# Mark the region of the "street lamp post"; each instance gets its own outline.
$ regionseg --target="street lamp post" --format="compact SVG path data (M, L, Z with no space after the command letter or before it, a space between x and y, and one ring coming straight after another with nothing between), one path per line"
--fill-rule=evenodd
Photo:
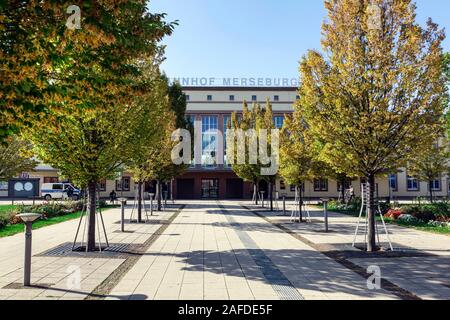
M329 199L321 199L323 203L324 213L325 232L327 232L329 231L328 222L328 205Z
M32 225L34 221L41 217L41 214L30 213L18 214L18 216L25 224L25 248L24 271L24 286L28 287L31 283L31 265L32 243Z

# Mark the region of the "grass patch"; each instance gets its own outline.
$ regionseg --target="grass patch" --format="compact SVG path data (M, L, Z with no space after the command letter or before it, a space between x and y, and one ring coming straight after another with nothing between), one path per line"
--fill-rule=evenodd
M450 227L445 227L431 226L426 223L422 222L412 223L408 223L404 221L395 220L388 218L384 218L385 222L389 224L392 224L404 227L432 233L447 235L450 235ZM329 211L343 214L355 217L359 217L359 212L360 211L356 212L350 209L349 210L341 209L329 209ZM381 218L378 216L376 216L377 221L381 222ZM323 209L323 205L318 205L317 208Z
M76 212L70 214L49 218L45 220L41 219L33 223L33 230L34 230L61 223L75 219L80 218L81 212ZM20 233L24 232L24 224L16 224L14 225L8 225L5 227L0 229L0 238L8 237ZM109 205L102 209L102 213L113 208L118 207L113 205Z

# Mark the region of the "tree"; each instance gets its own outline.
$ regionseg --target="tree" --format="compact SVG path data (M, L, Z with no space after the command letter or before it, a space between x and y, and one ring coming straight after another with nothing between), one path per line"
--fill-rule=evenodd
M155 145L159 145L161 141L166 139L166 127L168 116L170 119L169 108L169 98L167 94L167 82L160 76L159 64L147 65L148 70L146 74L148 78L146 85L151 90L136 99L134 110L135 113L141 113L135 130L139 135L139 141L133 143L133 149L127 162L128 169L133 175L134 180L138 185L138 196L137 200L138 214L137 222L142 223L142 186L148 179L148 167L149 153L153 150Z
M239 120L236 112L233 113L228 127L235 130L235 135L227 134L227 154L234 156L231 160L232 168L236 175L245 181L253 183L254 195L256 195L255 203L258 204L258 186L261 181L267 181L269 184L269 196L272 201L272 192L273 181L276 174L269 175L263 174L263 170L270 166L261 161L260 138L261 130L267 130L267 133L271 133L274 128L272 108L268 100L264 109L258 104L253 104L252 108L250 111L247 104L244 100L243 107L242 116ZM272 150L272 134L267 139L268 146L267 151L267 156L272 155L272 161L276 150ZM243 146L239 141L244 142ZM271 200L271 209L273 205Z
M408 165L408 171L410 175L422 181L428 182L428 185L430 197L430 201L433 202L433 181L441 179L442 174L450 172L449 161L448 143L445 138L445 143L436 143L430 148L426 150L422 150L413 158L411 160Z
M49 112L57 111L61 113L88 112L93 109L103 107L107 102L116 103L120 96L125 101L136 94L135 84L132 80L139 71L133 62L135 58L144 59L154 56L159 49L157 42L172 31L175 24L169 24L164 21L165 14L153 14L147 11L147 2L140 0L117 1L113 3L106 1L85 1L79 4L79 12L73 5L73 1L57 1L53 0L37 1L8 0L0 4L0 56L2 75L0 79L0 143L9 135L19 132L21 127L32 127L40 124ZM79 29L74 23L79 13L80 20Z
M415 5L409 0L326 0L325 4L329 18L323 25L323 55L312 50L302 59L300 67L302 82L300 90L302 113L311 132L325 142L321 157L336 171L365 178L370 185L368 218L369 222L367 251L376 251L374 190L376 176L386 174L406 165L407 160L430 147L442 133L443 116L443 100L445 93L445 84L442 75L442 53L441 44L445 34L430 19L425 30L415 22Z
M319 152L316 141L313 138L303 120L299 110L291 116L286 116L285 123L282 130L280 152L280 174L288 184L296 186L297 193L300 197L299 202L300 222L304 221L302 209L303 201L303 194L302 189L305 182L310 181L320 176L322 172L323 164L319 159Z
M17 174L28 171L33 170L37 164L37 162L31 158L30 149L31 148L30 144L22 140L15 136L10 136L7 140L5 145L0 145L0 181L5 181L16 176Z
M162 183L167 183L177 176L181 175L187 168L187 164L178 165L173 163L172 158L172 150L178 141L172 141L172 133L178 129L187 129L192 135L194 130L192 125L186 118L187 98L178 82L170 84L167 77L164 75L159 79L164 85L164 93L166 98L162 107L159 111L159 116L163 121L157 123L159 131L158 140L154 140L143 149L145 149L135 161L133 172L137 173L141 184L146 181L157 180L157 202L158 210L161 210Z

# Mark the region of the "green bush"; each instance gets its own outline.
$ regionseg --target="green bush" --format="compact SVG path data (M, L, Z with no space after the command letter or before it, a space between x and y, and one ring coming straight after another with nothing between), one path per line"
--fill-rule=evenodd
M0 215L0 229L6 227L10 222L10 217L7 213L7 215Z
M448 221L450 217L450 204L444 201L443 202L439 202L431 204L423 204L402 206L402 210L405 214L409 214L422 221L426 223L433 221Z
M66 202L53 202L31 206L27 206L25 205L19 206L0 216L0 228L2 228L9 224L12 225L22 223L20 219L16 218L16 215L23 213L37 213L41 214L45 218L51 218L65 215L81 211L83 208L83 201L68 201Z

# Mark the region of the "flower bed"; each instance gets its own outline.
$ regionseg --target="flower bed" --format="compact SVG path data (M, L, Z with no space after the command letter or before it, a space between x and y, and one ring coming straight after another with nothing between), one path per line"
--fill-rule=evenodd
M38 205L31 206L27 206L23 205L12 208L3 213L0 217L0 230L8 225L14 225L22 223L21 219L17 217L18 214L25 213L38 213L43 215L43 219L47 219L55 217L63 216L77 212L81 211L83 208L83 201L68 201L66 202L51 202Z

